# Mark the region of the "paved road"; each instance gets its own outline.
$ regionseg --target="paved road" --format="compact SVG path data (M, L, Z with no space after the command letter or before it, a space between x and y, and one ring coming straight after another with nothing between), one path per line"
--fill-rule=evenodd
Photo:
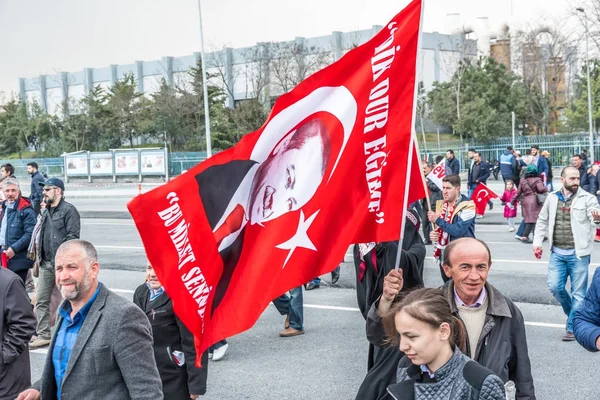
M221 362L210 362L208 399L222 400L231 399L352 399L365 373L367 346L364 330L364 322L356 307L352 264L344 263L339 283L332 287L328 286L329 276L325 275L321 289L305 292L305 336L286 339L277 337L283 326L283 320L273 307L268 307L252 329L231 339L229 352ZM574 343L562 343L560 338L564 331L565 318L546 288L545 278L547 253L540 262L534 258L530 246L517 242L504 226L492 225L478 225L477 235L488 242L491 248L494 262L489 280L509 297L518 302L527 322L527 332L538 400L577 400L598 398L598 384L600 377L598 370L599 354L590 354ZM144 255L140 239L131 220L84 219L82 237L97 245L102 268L101 279L109 288L117 289L118 293L130 299L135 288L143 279ZM438 286L442 282L432 258L427 258L425 269L426 286ZM32 368L33 380L39 378L45 355L43 351L33 351L32 356ZM594 252L593 259L600 260L600 249ZM428 246L428 256L432 250ZM575 380L577 388L572 387Z

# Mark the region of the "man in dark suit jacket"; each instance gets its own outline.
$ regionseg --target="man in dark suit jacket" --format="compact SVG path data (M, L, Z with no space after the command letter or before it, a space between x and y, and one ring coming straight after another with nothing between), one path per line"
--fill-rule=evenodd
M306 122L297 129L291 132L279 143L273 143L274 148L270 155L261 163L251 160L234 160L225 164L212 166L196 176L200 196L207 218L212 229L223 261L223 272L216 287L212 307L212 313L217 308L225 295L242 251L246 224L258 224L275 219L291 211L298 210L311 199L320 184L328 166L331 150L331 142L327 128L320 119L316 118Z
M29 387L31 383L30 359L28 343L35 331L36 321L23 283L16 274L6 268L0 267L0 321L0 329L2 345L0 376L0 399L14 399L19 392Z
M162 386L153 353L151 328L148 320L142 311L132 303L110 291L98 281L99 265L95 248L91 243L81 240L72 240L62 244L58 249L55 260L56 282L65 300L59 309L59 316L49 349L41 379L17 397L18 400L51 400L55 399L66 400L94 399L113 400L150 400L163 399Z

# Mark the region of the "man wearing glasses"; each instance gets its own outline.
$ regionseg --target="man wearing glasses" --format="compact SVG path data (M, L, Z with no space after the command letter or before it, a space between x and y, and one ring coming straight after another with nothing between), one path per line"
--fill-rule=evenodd
M48 346L51 338L50 323L50 300L55 284L54 259L57 250L63 242L80 238L80 215L74 206L64 200L64 184L59 178L50 178L38 184L43 187L43 201L45 202L47 211L42 218L39 240L38 260L40 264L37 294L37 336L29 343L32 349Z

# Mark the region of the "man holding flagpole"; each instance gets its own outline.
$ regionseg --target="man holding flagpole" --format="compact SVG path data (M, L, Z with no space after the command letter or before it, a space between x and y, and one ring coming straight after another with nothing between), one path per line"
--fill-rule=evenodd
M474 201L473 193L477 191L482 184L485 185L487 180L490 176L490 169L489 164L482 160L481 154L478 152L474 152L473 159L473 163L470 176L469 177L469 183L468 198ZM482 218L484 213L477 210L477 218ZM490 211L493 207L493 204L491 200L489 200Z
M442 257L442 253L447 244L454 240L465 237L475 238L475 203L460 193L461 181L459 175L448 175L442 179L443 185L442 192L443 200L439 200L436 204L436 212L428 211L428 220L437 225L437 229L431 232L430 237L431 241L435 243L434 253L434 257L438 263L443 281L446 282L451 278L445 274L441 263Z
M427 212L435 209L437 201L442 199L441 185L439 186L431 179L429 177L433 170L433 165L430 161L423 164L423 171L427 185L427 189L429 192L429 199L426 198L422 200L423 204L423 215L422 220L424 239L425 245L431 245L430 235L432 228L432 224L427 223Z

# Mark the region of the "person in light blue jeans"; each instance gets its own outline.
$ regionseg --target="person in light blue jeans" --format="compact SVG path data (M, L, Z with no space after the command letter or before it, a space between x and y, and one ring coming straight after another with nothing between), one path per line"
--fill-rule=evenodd
M544 236L548 236L551 251L548 269L548 286L553 295L561 305L567 317L566 332L562 339L564 341L575 341L573 330L573 320L578 309L581 305L586 294L588 283L588 271L596 229L600 224L600 206L595 196L585 191L579 187L580 179L579 171L573 167L567 167L562 170L561 177L563 188L558 191L550 193L545 201L536 223L533 244L534 255L539 259L542 255L542 244ZM570 294L566 289L566 282L570 279Z
M554 246L550 256L547 281L550 290L554 297L561 305L565 314L568 318L566 328L568 332L573 332L573 320L577 311L581 305L585 297L588 285L588 269L590 261L590 256L577 257L574 249L571 251L566 251ZM571 283L571 294L565 289L568 278Z
M286 315L286 319L284 325L284 330L279 333L280 337L291 337L304 334L303 325L303 295L302 286L289 290L289 294L284 294L273 300L273 303L281 315Z

